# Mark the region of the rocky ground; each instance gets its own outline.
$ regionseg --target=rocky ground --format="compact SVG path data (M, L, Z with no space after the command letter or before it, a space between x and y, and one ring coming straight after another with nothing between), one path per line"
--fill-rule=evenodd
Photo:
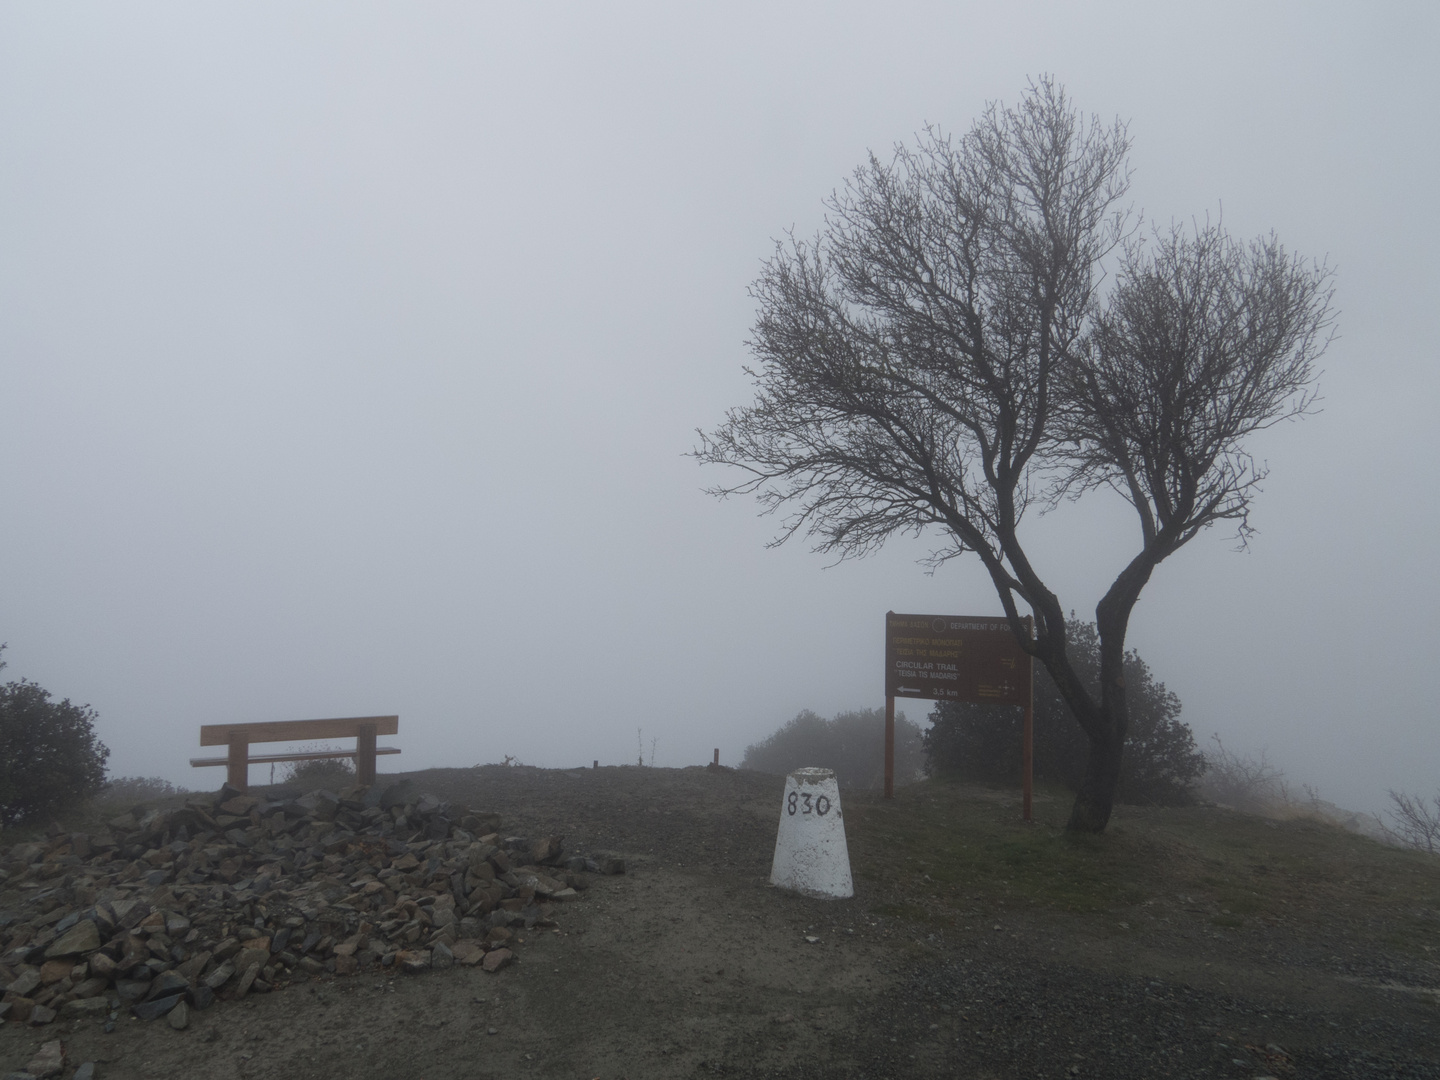
M446 816L446 839L422 837L414 868L344 866L345 885L371 878L342 895L316 887L325 855L308 878L296 855L259 863L273 874L260 894L248 865L229 883L212 877L221 865L168 867L172 878L144 886L180 894L193 885L197 908L245 882L250 907L274 893L310 889L311 914L291 899L299 944L273 951L275 928L248 926L271 942L245 994L228 975L213 1006L190 1010L181 1029L113 1008L101 1015L63 1015L42 1026L10 1020L0 1027L0 1075L27 1067L48 1043L64 1052L63 1079L88 1062L100 1078L289 1078L680 1077L1440 1077L1439 971L1408 953L1356 956L1335 922L1225 929L1176 907L1080 914L1002 904L982 894L944 923L897 914L922 881L885 868L876 799L847 793L845 807L857 872L856 899L824 902L784 894L766 885L783 780L730 770L614 768L564 771L494 767L412 774L413 791L428 794L426 830ZM173 949L197 929L191 947L238 937L239 920L196 909L190 926L158 929ZM518 859L499 872L488 851L532 854L535 841L559 837L563 850L529 872L548 881L503 880L528 864ZM408 820L379 839L391 864L406 857L390 846L412 843ZM569 859L623 858L625 874L600 875ZM180 965L149 948L154 933L143 936L154 981ZM289 835L307 853L319 838L309 822ZM589 887L560 902L534 891L573 889L564 874ZM435 967L435 945L476 959ZM482 961L504 948L514 962L491 972ZM487 842L486 818L471 811L496 812L503 825ZM267 804L294 802L295 793L257 791ZM106 1005L122 1004L112 975ZM300 949L326 923L334 929Z
M243 793L227 787L211 797L191 797L178 807L138 807L82 830L53 825L42 838L14 845L0 857L0 929L6 936L0 959L0 1019L43 1028L59 1019L102 1018L112 1032L121 1011L142 1020L164 1019L178 1031L187 1027L190 1013L288 985L292 980L391 968L411 973L469 963L494 971L510 964L519 931L553 927L556 906L578 897L601 864L581 856L565 858L560 837L500 836L500 815L442 802L405 779L349 791ZM604 872L623 872L623 861L606 858Z

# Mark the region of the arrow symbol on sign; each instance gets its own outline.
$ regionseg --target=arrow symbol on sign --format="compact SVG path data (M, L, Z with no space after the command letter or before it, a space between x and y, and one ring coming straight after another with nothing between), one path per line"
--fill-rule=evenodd
M897 693L919 693L921 692L920 688L909 688L901 686L897 687Z

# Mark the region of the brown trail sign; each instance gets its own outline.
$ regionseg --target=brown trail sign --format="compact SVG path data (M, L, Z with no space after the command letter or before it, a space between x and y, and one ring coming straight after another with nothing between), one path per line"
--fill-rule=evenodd
M1031 819L1033 738L1033 660L1020 646L1006 618L975 616L938 616L887 612L885 643L886 726L885 731L885 798L893 797L894 746L894 699L900 697L1024 706L1022 763L1023 819Z

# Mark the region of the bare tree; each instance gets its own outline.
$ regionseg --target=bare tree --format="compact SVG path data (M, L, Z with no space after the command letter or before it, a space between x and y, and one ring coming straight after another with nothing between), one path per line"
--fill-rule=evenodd
M1258 755L1241 754L1226 747L1218 734L1212 734L1214 748L1205 753L1207 768L1198 786L1203 797L1245 812L1263 813L1291 803L1290 793L1283 770L1272 764L1263 748Z
M1250 500L1263 473L1244 452L1244 436L1310 407L1314 362L1325 347L1330 319L1329 270L1290 259L1273 239L1237 246L1217 226L1137 240L1122 202L1129 184L1127 128L1078 115L1059 86L1044 78L1012 109L993 105L959 141L928 129L915 148L899 147L888 165L873 156L828 203L826 226L813 241L779 245L750 291L760 307L751 342L757 399L701 438L694 457L748 474L714 494L754 493L765 512L788 511L775 544L802 533L841 558L868 554L893 535L937 532L945 539L931 566L968 551L980 557L1021 645L1043 662L1087 737L1090 754L1069 827L1101 832L1109 821L1127 727L1123 658L1128 617L1155 566L1209 525L1232 520L1245 541ZM1097 697L1078 676L1067 654L1065 610L1023 550L1019 529L1025 512L1103 486L1118 489L1139 514L1141 543L1096 609L1102 680ZM1120 267L1105 293L1102 262L1114 254ZM1025 636L1021 605L1036 617L1036 637Z
M1440 794L1436 795L1428 805L1422 797L1392 790L1388 792L1395 808L1387 812L1395 827L1384 826L1386 833L1404 846L1432 853L1440 853Z

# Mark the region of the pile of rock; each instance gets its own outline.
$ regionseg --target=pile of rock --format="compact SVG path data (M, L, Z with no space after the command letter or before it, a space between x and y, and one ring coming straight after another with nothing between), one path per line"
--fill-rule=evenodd
M1 1020L39 1025L61 1018L93 1016L113 1025L121 1009L184 1028L191 1009L283 986L292 980L391 966L410 973L468 963L495 972L509 963L525 929L554 927L555 908L587 888L587 873L623 873L623 862L564 856L561 837L501 837L499 815L453 807L401 783L274 801L230 789L171 810L138 808L89 833L51 831L46 842L22 843L0 855Z

